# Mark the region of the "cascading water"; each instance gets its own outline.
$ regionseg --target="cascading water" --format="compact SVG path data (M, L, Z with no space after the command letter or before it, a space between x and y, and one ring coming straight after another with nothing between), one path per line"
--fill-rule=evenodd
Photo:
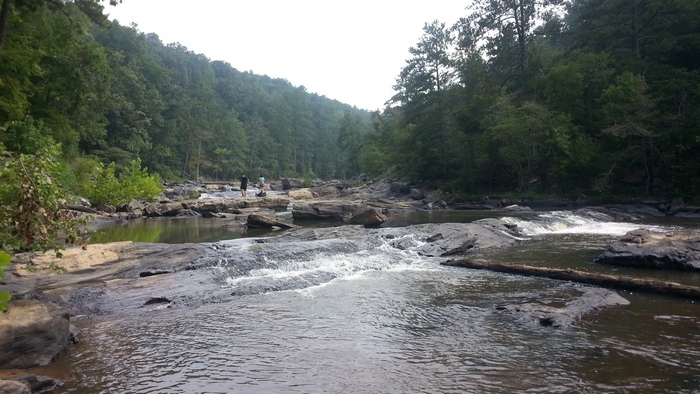
M218 392L264 393L277 392L445 393L582 392L697 393L700 386L700 306L688 301L620 292L631 304L606 308L563 328L544 327L514 312L521 305L536 303L558 309L590 289L572 283L445 267L426 245L426 232L418 226L403 230L380 228L355 237L335 236L307 240L239 239L211 244L218 253L200 262L219 290L233 295L225 302L215 302L189 310L150 309L83 323L82 342L52 368L51 374L67 382L64 392L89 393L107 392L170 393ZM508 248L476 250L471 256L499 261L552 264L571 267L592 266L591 260L608 241L643 224L596 220L567 211L539 213L502 219L522 230L507 236L527 240ZM206 281L200 278L189 286L204 286Z
M665 231L669 229L665 227L638 223L607 221L602 221L592 218L583 216L571 211L554 211L550 212L540 213L534 218L529 219L524 219L516 217L507 217L501 218L505 221L517 225L523 233L529 236L534 236L548 234L592 234L616 236L621 236L629 231L640 228L645 228L657 231Z

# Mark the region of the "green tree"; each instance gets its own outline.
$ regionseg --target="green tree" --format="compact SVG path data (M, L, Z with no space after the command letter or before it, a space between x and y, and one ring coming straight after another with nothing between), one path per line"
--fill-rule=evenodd
M653 152L656 151L654 143L653 119L657 117L655 110L655 101L647 94L647 85L643 76L636 75L626 72L621 75L614 84L607 88L603 93L602 99L603 105L602 112L607 126L601 132L612 136L617 140L626 142L620 153L622 158L632 157L634 158L625 164L642 167L644 174L644 190L647 195L651 193L654 180L654 173Z
M497 103L491 115L488 124L488 135L495 145L498 153L498 161L504 163L504 173L515 174L515 185L518 191L527 191L530 184L538 183L547 190L551 187L552 183L563 175L563 165L569 159L572 141L570 132L573 128L566 116L551 112L541 105L531 102L526 102L519 106L515 106L508 96L504 96Z
M363 141L367 133L367 128L362 119L347 112L346 112L340 122L340 126L338 134L338 144L344 154L346 164L344 177L352 177L360 174L362 172L360 163L361 151L363 147Z

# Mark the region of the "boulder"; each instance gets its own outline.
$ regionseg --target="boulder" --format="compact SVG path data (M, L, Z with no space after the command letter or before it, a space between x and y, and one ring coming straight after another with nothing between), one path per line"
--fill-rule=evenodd
M415 188L411 188L410 191L410 195L412 199L416 200L420 200L424 198L425 198L425 193L419 189Z
M45 304L37 300L16 300L9 303L8 310L0 315L0 365L4 368L27 368L47 365L53 360L74 341L71 334L71 326L67 312L51 304Z
M290 190L287 195L291 198L299 200L302 199L311 199L315 197L313 193L310 189L306 188L302 189L296 190Z
M675 215L683 210L685 206L684 202L682 198L678 197L673 199L669 207L668 212L669 215Z
M389 189L390 193L395 194L409 194L411 191L410 184L408 183L395 182L391 182L389 186Z
M320 220L343 221L363 212L374 208L364 204L340 204L328 202L317 202L315 203L295 203L292 210L292 215L295 220Z
M607 248L595 261L595 263L619 266L675 270L685 270L700 271L700 231L692 230L662 233L644 229L638 229L629 232L622 238Z
M282 190L287 191L285 190L289 190L293 187L291 187L291 181L290 183L289 179L286 178L281 181L282 183Z
M247 226L250 228L270 228L277 227L285 229L292 228L293 226L282 222L273 217L268 215L254 214L250 214L247 219Z
M349 220L349 223L354 224L360 224L366 227L378 227L382 224L388 221L388 217L375 209L368 209L352 216Z
M580 319L584 316L605 308L613 306L625 306L630 304L630 302L615 292L607 289L595 288L580 288L581 296L565 303L564 307L556 307L535 302L531 303L515 304L503 305L496 308L503 311L509 311L523 320L535 322L539 325L558 328L570 326Z
M11 376L5 380L0 380L0 394L43 393L52 393L65 384L62 381L46 376L30 374L31 373L11 373Z
M281 180L282 186L282 190L300 189L305 187L304 184L304 180L300 179L290 178L284 178Z
M321 220L342 221L345 216L343 208L334 204L314 203L316 204L301 204L295 203L292 210L292 215L295 220Z
M113 214L117 212L117 210L113 205L107 204L101 204L97 206L94 208L98 211L103 212L110 214Z
M31 394L32 392L27 384L16 380L0 380L0 394Z
M173 217L181 215L185 211L185 207L182 203L174 202L168 203L154 203L150 204L144 209L144 213L149 217Z

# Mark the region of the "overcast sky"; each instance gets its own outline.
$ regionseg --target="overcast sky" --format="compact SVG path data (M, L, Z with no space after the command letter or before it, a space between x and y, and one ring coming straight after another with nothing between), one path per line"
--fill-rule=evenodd
M466 13L467 0L197 0L125 0L117 7L105 6L105 12L125 26L136 23L139 31L146 33L156 33L165 44L178 42L194 52L203 54L212 60L224 60L238 70L287 80L295 86L303 85L309 91L368 110L381 109L394 92L392 88L400 71L409 57L408 48L416 45L422 34L423 24L438 20L450 26Z

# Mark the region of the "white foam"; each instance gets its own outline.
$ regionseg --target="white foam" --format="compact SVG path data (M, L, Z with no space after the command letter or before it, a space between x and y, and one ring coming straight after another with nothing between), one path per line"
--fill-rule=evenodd
M642 228L650 229L658 231L664 231L668 230L660 226L646 225L638 223L616 222L602 222L575 214L569 211L556 211L540 214L535 220L525 220L513 217L506 217L501 219L505 221L517 225L527 236L535 236L545 234L591 234L621 236L632 230Z

